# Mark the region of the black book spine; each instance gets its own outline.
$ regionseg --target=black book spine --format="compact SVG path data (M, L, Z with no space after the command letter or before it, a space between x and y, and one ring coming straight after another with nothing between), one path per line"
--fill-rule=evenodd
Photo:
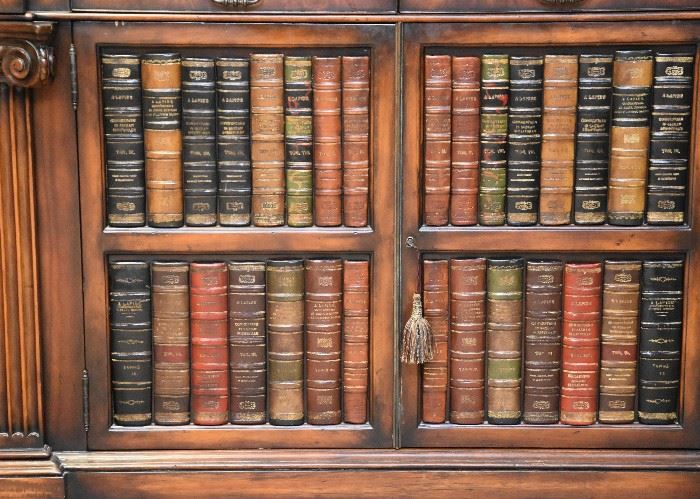
M541 152L541 144L543 72L543 57L539 56L510 57L510 98L508 132L507 201L507 224L516 226L536 224L538 217Z
M125 426L141 426L150 424L152 416L152 337L150 275L148 262L115 261L109 264L110 337L111 351L111 370L114 424Z
M646 219L649 224L662 225L682 224L685 220L687 184L688 180L689 145L693 83L694 55L690 53L681 53L673 54L657 53L655 59L649 166L649 177L647 189L647 210Z
M579 59L579 85L577 111L575 166L574 207L574 223L582 225L604 224L607 214L607 199L609 156L610 124L612 97L612 81L613 59L612 55L581 55Z
M216 224L216 195L217 189L216 166L215 82L214 60L206 58L182 58L182 102L183 124L183 158L185 222L189 226L211 226Z
M683 284L684 264L683 260L652 260L643 262L642 275L641 320L639 368L639 392L638 413L640 424L670 424L677 421L678 394L680 382L680 357L683 304Z
M144 147L142 117L141 76L140 59L138 55L103 54L101 59L102 83L102 100L104 124L107 208L107 223L115 227L133 227L144 226L146 221L145 204Z
M250 75L248 58L221 58L216 60L217 126L218 209L219 224L226 226L244 226L250 224L251 214L251 164L250 141Z

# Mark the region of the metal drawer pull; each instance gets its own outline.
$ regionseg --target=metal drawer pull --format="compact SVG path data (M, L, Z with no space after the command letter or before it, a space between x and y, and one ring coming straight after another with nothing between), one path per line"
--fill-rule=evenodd
M261 0L212 0L213 2L221 5L227 7L246 7L251 6L257 4Z

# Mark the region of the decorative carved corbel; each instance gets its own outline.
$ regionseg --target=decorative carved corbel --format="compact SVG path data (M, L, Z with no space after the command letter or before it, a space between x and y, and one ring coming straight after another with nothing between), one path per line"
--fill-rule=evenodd
M54 24L46 22L23 23L19 22L0 23L0 82L19 87L33 87L47 83L53 75L53 47L50 45L54 30Z

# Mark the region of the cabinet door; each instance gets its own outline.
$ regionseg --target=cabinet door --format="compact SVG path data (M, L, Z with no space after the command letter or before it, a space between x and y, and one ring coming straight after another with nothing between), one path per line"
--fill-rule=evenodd
M700 8L695 1L691 0L552 0L504 0L487 2L475 0L401 0L399 9L403 12L439 12L464 13L489 12L493 13L516 12L578 12L582 13L593 12L620 11L648 11L696 9Z
M393 301L393 242L395 237L393 208L394 194L394 66L394 26L382 25L341 25L203 24L133 23L117 26L107 23L78 23L75 27L80 102L78 110L83 241L87 368L90 376L90 431L87 445L92 449L184 449L344 447L383 447L392 445ZM260 53L282 53L286 55L325 56L370 56L369 155L370 161L369 226L360 228L336 227L184 227L173 229L109 227L105 222L105 160L100 101L100 54L105 51L140 55L161 50L173 51L189 57L244 57ZM308 258L318 256L370 259L370 322L368 418L365 424L309 425L284 427L267 424L208 426L195 425L126 427L113 425L110 380L108 265L112 260L183 260L187 262L241 260L265 260L272 257Z
M435 107L436 101L428 101L425 87L425 56L480 56L484 54L507 54L511 56L608 53L632 47L663 51L692 52L696 57L694 101L697 108L697 46L700 28L697 23L627 22L623 23L509 24L413 24L406 27L404 44L405 64L403 71L405 110L402 175L404 199L402 218L402 311L404 320L409 318L413 293L425 293L426 267L420 264L427 260L442 260L428 277L429 293L442 293L444 311L430 309L435 300L424 303L426 316L439 317L438 334L442 334L448 352L442 355L442 376L430 371L426 382L426 367L403 363L401 367L401 445L440 447L691 448L700 444L698 390L698 380L694 373L699 357L696 331L700 330L700 317L693 291L700 279L697 217L699 176L693 171L699 157L697 142L692 132L690 143L687 224L669 227L644 225L636 227L566 225L557 227L533 226L432 226L424 225L423 181L427 127L435 125L423 117L424 105ZM660 426L638 424L594 424L584 428L559 424L487 424L485 415L473 424L450 423L450 380L449 369L452 350L449 305L444 301L447 290L458 291L448 279L447 260L455 258L504 258L511 255L530 260L552 259L567 262L585 261L598 262L611 258L640 260L667 258L685 259L684 303L678 423ZM426 395L431 389L438 390L442 405L439 418L426 417ZM693 111L692 130L698 126L697 113ZM437 283L433 279L438 266L442 266ZM447 92L450 78L443 78ZM520 344L515 349L523 348L525 333ZM479 400L486 406L482 390ZM517 367L517 374L522 378L521 367ZM426 419L443 421L429 424ZM501 74L508 81L508 70Z
M177 0L173 1L155 0L145 2L141 0L127 0L123 2L115 2L111 0L79 0L71 6L76 10L142 11L173 12L183 12L240 13L244 14L265 13L361 13L387 13L396 12L397 8L396 0L353 0L349 1L333 0L189 0Z

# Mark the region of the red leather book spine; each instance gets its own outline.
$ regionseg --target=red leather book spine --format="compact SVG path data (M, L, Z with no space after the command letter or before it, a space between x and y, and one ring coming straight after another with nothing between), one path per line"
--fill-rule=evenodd
M367 403L369 372L369 313L370 307L369 268L369 261L359 261L345 260L343 267L343 348L342 356L343 366L343 414L345 423L361 424L367 422Z
M422 397L422 420L427 423L444 423L446 419L447 403L448 368L449 299L448 278L448 260L423 260L423 294L424 316L430 323L435 341L435 352L432 360L423 365Z
M368 225L369 173L369 145L370 123L369 115L370 97L370 61L368 56L342 56L342 72L343 158L343 222L346 227L362 227Z
M227 423L229 410L228 398L229 388L228 378L227 297L227 277L226 264L222 262L190 264L190 275L191 281L190 296L192 353L192 401L192 423L200 425L218 425Z
M598 399L600 352L602 267L601 263L567 263L564 269L562 352L560 419L561 423L573 425L589 425L596 422Z
M449 213L451 148L451 104L452 98L451 81L452 77L451 62L451 55L425 55L424 112L424 224L432 226L439 226L448 224Z
M341 133L342 126L341 113L341 57L312 57L313 119L314 191L314 223L318 226L340 226L342 222L342 156Z
M479 174L480 88L481 61L479 57L456 57L452 57L452 126L451 165L450 224L460 226L476 225L477 221Z
M450 422L457 424L481 424L484 419L485 369L486 285L486 261L483 257L472 259L451 259L450 264L450 345L449 353L450 377L449 381L450 393Z

